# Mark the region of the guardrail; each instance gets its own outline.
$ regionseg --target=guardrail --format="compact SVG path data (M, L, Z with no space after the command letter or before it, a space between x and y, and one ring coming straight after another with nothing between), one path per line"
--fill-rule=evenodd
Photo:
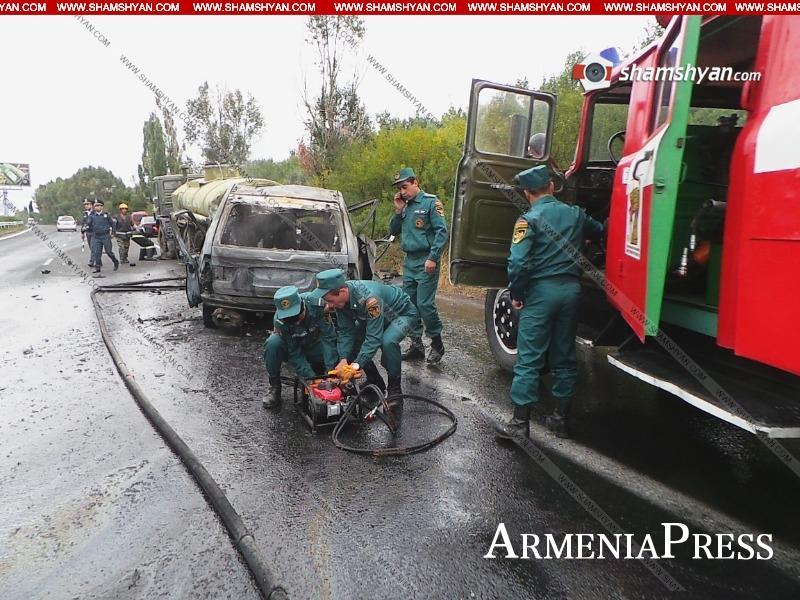
M26 224L22 221L0 221L0 229L2 228L15 226L20 225Z

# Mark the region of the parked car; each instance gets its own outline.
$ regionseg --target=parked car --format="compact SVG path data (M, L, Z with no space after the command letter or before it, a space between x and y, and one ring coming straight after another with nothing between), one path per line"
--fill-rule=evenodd
M149 215L142 217L138 227L142 234L149 238L158 237L159 226L157 222L155 217Z
M132 221L134 227L139 227L139 226L143 217L149 216L147 211L136 211L131 213L131 217Z
M66 215L62 216L59 216L57 222L57 231L73 231L73 232L77 231L77 224L75 218L71 216Z

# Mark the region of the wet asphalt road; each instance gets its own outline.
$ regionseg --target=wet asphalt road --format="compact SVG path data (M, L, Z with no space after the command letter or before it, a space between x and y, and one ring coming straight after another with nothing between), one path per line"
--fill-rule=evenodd
M181 292L104 295L101 299L116 345L153 402L203 461L248 525L277 579L294 598L656 598L675 596L640 560L484 560L498 523L505 522L518 550L520 534L605 533L605 528L539 466L518 448L498 445L491 436L491 415L506 415L509 376L494 367L483 336L482 304L442 299L447 354L441 370L414 364L406 369L405 390L442 401L459 416L456 434L428 453L403 458L369 459L335 450L327 435L312 436L296 417L288 389L280 414L264 412L259 402L267 388L259 351L266 333L255 327L235 335L203 328L198 309L188 309ZM62 266L40 267L53 254L47 244L28 234L0 243L0 271L8 285L0 299L3 371L0 386L4 451L0 456L0 487L7 507L0 520L0 597L256 597L256 592L224 533L184 470L154 433L120 383L99 337L85 282ZM691 548L680 548L675 559L657 562L694 598L791 598L800 594L800 534L795 513L800 497L800 482L754 438L609 368L600 349L581 349L581 386L574 442L555 439L539 423L532 426L533 443L571 480L627 532L661 540L661 522L685 522L694 533L773 533L775 557L770 561L691 560ZM424 408L407 405L400 442L427 439L444 428L444 421ZM145 276L145 262L101 280L106 283ZM155 277L167 274L177 265L165 261L146 266ZM80 258L78 235L61 234L72 257ZM386 442L378 424L355 442Z

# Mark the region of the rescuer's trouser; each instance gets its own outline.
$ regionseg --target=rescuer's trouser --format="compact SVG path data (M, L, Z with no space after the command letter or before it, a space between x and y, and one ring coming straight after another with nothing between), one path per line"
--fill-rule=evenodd
M280 377L281 368L283 363L288 361L289 357L288 348L287 344L281 336L274 333L267 338L263 348L263 357L266 369L270 378L276 378ZM315 344L303 349L303 352L311 367L316 375L325 375L324 357L321 343ZM306 372L297 372L301 377L310 378L314 375ZM296 370L298 369L293 365Z
M424 322L424 328L428 338L440 335L442 331L442 322L439 316L435 301L440 271L440 261L437 261L437 266L433 273L429 274L424 271L424 264L428 257L427 251L419 253L410 253L405 256L403 267L403 289L410 298L419 313L421 320L417 321L409 335L413 338L418 338L422 336Z
M511 400L515 405L524 406L538 401L540 373L547 359L552 376L552 395L561 409L566 410L575 393L577 374L575 339L581 286L578 279L570 275L551 277L532 281L525 295L524 306L520 313L517 342L517 362L514 368L514 376L511 388Z
M409 314L403 315L387 315L387 324L383 332L381 347L381 364L386 370L389 378L400 378L402 370L402 363L400 343L413 329L419 318L416 309L409 305ZM354 353L356 356L360 353L363 338L355 343Z
M103 266L101 258L104 250L106 254L115 264L118 262L113 253L111 237L109 234L94 234L92 237L91 247L92 253L91 257L94 267L98 269Z
M128 262L128 258L130 243L130 236L126 235L118 235L117 238L117 242L119 257L122 263Z

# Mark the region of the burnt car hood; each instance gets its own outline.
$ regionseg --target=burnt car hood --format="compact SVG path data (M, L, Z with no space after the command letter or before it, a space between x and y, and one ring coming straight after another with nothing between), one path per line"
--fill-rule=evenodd
M316 288L315 275L323 270L331 268L341 268L347 271L348 265L348 254L341 252L300 252L292 250L281 250L214 245L210 260L213 282L212 286L215 293L233 296L272 298L278 288L288 285L297 286L301 292Z

